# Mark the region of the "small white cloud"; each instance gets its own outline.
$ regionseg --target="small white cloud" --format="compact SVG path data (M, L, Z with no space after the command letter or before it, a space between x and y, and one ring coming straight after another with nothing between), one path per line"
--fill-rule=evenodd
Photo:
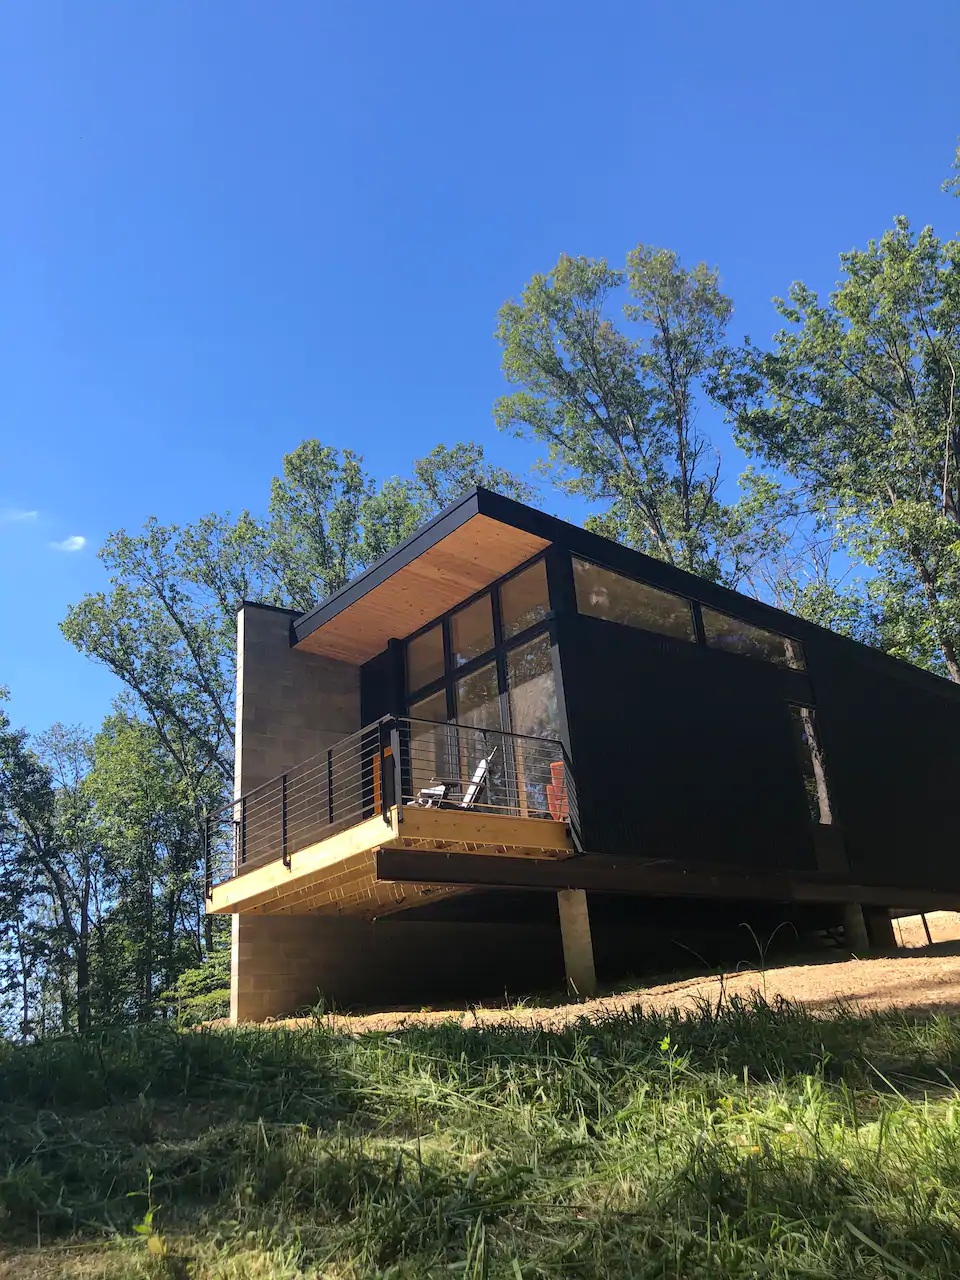
M9 508L4 510L0 516L3 522L19 522L36 520L39 513L35 510L27 510L15 508Z
M86 544L86 538L79 535L72 535L59 542L52 542L49 544L51 549L58 551L71 553L81 551Z

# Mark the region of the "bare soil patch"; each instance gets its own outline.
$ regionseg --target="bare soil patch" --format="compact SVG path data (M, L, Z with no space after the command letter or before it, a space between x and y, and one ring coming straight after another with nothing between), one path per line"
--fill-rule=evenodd
M696 976L618 992L591 1000L557 1005L522 1004L509 1007L476 1006L471 1008L403 1009L357 1014L328 1013L321 1022L343 1034L398 1030L408 1026L455 1022L465 1026L519 1025L558 1028L581 1019L595 1019L640 1008L651 1012L692 1008L706 1000L714 1005L733 996L748 997L758 991L769 1001L781 996L825 1015L841 1005L853 1010L906 1009L960 1013L960 913L940 911L925 916L934 945L929 945L920 915L897 919L893 928L902 948L894 954L868 958L853 957L843 951L798 963L779 963L763 970L751 963L724 973ZM314 1025L315 1018L290 1018L269 1023L280 1028Z

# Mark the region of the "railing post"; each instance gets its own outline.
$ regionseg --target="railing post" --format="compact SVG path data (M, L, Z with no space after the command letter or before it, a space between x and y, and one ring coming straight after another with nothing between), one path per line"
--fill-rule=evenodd
M240 841L240 866L245 865L246 859L247 816L247 796L241 797L241 818Z
M566 824L575 850L579 853L583 852L583 841L580 826L579 804L574 776L571 762L565 748L561 747L563 764L564 784L567 812Z
M331 827L334 822L334 804L333 781L333 751L330 747L327 752L327 790L328 822Z
M391 775L398 822L403 821L403 800L402 751L399 724L396 720L392 720L390 726L390 743L392 759L392 766Z
M283 774L281 780L281 828L282 850L282 860L285 867L289 869L291 865L288 847L287 816L287 775Z
M392 719L385 719L379 724L378 747L379 756L378 765L380 784L380 813L387 825L391 823L390 813L391 808L398 803L394 763L391 759L393 747Z

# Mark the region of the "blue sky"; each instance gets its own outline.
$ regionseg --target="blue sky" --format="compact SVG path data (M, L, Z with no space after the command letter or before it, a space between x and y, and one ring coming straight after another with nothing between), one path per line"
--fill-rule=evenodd
M393 475L439 441L479 438L499 462L525 470L533 452L494 432L489 411L502 386L492 333L497 306L562 252L619 258L640 240L718 265L737 309L731 332L766 340L775 324L769 299L799 277L824 290L837 278L837 253L883 231L897 211L954 235L960 204L939 193L960 132L960 5L933 0L912 11L891 3L532 3L358 0L356 4L206 0L201 4L18 2L6 7L0 67L0 149L6 169L0 216L0 424L0 682L12 687L14 720L36 730L56 719L97 724L116 686L62 640L57 626L69 603L106 583L94 553L108 532L146 520L187 521L207 511L262 507L281 456L307 436L362 450L375 473Z

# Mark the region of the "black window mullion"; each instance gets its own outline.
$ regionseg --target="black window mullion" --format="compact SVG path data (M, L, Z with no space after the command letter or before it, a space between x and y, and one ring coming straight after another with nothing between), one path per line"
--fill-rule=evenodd
M457 673L454 667L450 615L446 615L441 622L443 642L447 715L448 720L456 720L456 679Z
M504 645L501 607L499 590L495 589L491 592L493 611L494 654L496 664L501 721L502 727L508 732L511 727L507 679L506 655Z
M706 646L706 638L703 620L701 605L699 601L694 600L690 602L692 610L695 635L697 644Z
M444 688L448 719L456 720L456 689L458 681L492 662L496 665L502 724L508 729L511 723L507 676L507 652L528 643L547 627L556 610L551 583L560 574L569 577L572 589L572 569L569 553L557 557L557 548L551 547L533 557L437 618L426 624L403 640L403 667L406 668L406 645L434 626L440 625L443 643L444 675L417 690L407 690L405 679L402 703L408 710L412 702L422 700ZM545 617L508 640L504 636L499 588L502 584L520 575L541 559L546 561L548 585L548 611ZM460 667L455 666L452 639L452 619L454 614L476 602L486 594L490 594L493 617L494 646L492 650L477 656Z
M570 552L554 544L549 547L545 555L547 575L549 610L555 615L576 614L577 608L572 556Z

